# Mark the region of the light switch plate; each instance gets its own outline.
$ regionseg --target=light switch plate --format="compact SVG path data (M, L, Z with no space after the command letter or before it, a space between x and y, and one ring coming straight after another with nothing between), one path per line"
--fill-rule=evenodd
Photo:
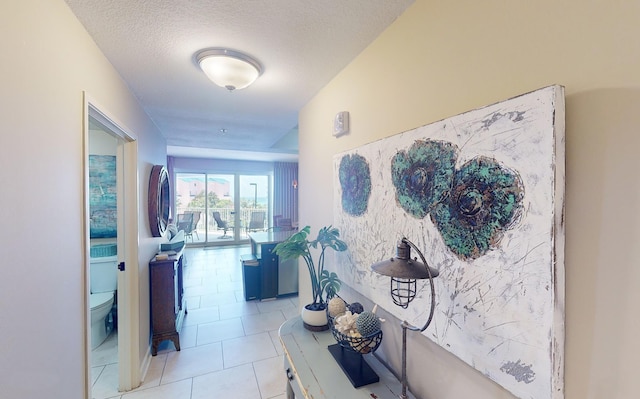
M349 111L343 111L336 114L334 119L333 136L337 137L346 133L349 131Z

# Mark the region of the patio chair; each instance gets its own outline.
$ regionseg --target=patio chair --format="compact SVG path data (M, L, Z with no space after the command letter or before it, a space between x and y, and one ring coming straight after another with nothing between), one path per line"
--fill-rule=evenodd
M287 231L294 230L294 228L292 224L291 218L285 218L281 215L275 215L274 217L274 221L272 229L274 231Z
M229 229L233 229L233 226L230 226L227 221L223 221L221 217L220 212L216 211L213 212L213 217L217 225L217 229L219 230L223 230L224 234L217 238L233 238L233 237L226 234Z
M247 232L263 230L265 229L265 214L267 214L263 211L253 211L255 212L251 212L251 218L247 227Z
M279 218L277 222L276 226L279 230L284 231L293 230L293 228L291 218Z
M197 231L197 226L199 222L201 213L200 211L185 211L185 215L191 215L191 221L188 226L184 229L185 233L185 240L187 237L191 237L193 243L193 234L195 233L199 241L199 235Z
M186 232L190 227L192 223L193 218L193 214L185 212L185 213L177 215L177 221L176 226L178 231L182 230Z

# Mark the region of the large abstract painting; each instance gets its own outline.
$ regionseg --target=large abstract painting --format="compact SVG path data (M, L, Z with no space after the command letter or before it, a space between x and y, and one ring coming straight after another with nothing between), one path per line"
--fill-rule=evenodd
M441 272L436 281L436 314L433 322L423 334L520 398L563 399L564 309L564 93L561 86L550 86L509 100L465 113L338 154L334 157L335 223L350 248L347 252L336 254L337 272L346 283L396 316L415 325L424 324L430 297L429 284L418 284L418 296L406 310L395 306L389 293L389 278L371 272L371 264L393 256L397 241L405 237L421 248L429 264Z
M117 198L116 175L116 157L108 155L89 155L89 188L90 192L89 196L90 214L90 238L111 238L117 236Z

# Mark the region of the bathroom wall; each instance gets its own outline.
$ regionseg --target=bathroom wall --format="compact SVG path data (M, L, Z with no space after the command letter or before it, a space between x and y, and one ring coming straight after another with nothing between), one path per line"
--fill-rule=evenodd
M111 155L115 156L117 148L117 138L105 131L97 128L89 129L89 154L94 155Z

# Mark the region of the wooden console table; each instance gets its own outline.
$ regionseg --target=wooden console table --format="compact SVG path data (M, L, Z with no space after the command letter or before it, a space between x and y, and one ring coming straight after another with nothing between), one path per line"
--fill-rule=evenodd
M150 284L150 300L152 339L152 356L156 356L159 343L165 340L172 340L177 351L180 351L179 335L184 317L187 311L186 304L183 294L183 248L177 252L171 251L167 259L157 259L157 255L149 262Z
M288 379L287 392L287 399L299 398L297 399L345 399L349 398L360 399L396 399L400 396L402 389L400 381L376 358L372 355L365 355L366 362L373 368L380 378L379 382L355 388L351 383L329 351L327 347L336 343L330 331L314 332L304 329L302 321L299 316L284 323L279 330L280 340L284 350L284 368ZM409 393L410 399L415 397Z

